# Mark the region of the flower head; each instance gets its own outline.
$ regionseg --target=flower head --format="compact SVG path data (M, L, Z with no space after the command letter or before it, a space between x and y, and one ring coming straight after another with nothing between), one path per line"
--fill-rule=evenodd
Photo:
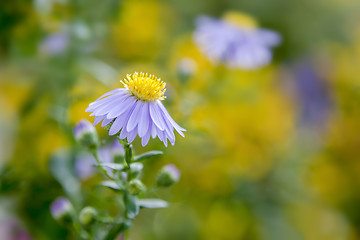
M226 14L222 20L219 20L204 16L198 17L196 24L196 29L194 35L194 40L202 52L214 63L223 62L229 67L233 68L254 69L270 63L272 56L271 48L279 44L281 40L280 36L275 32L268 30L258 28L255 20L244 14L231 12Z
M111 123L108 134L113 135L120 132L120 139L126 139L130 144L138 134L141 139L143 147L148 143L150 136L154 138L158 137L167 146L168 139L173 146L175 142L174 128L180 135L185 136L182 132L187 130L180 127L171 117L164 106L161 101L165 99L165 83L155 76L148 74L135 72L134 74L128 74L122 82L125 88L118 88L103 95L95 101L89 104L85 112L92 112L89 116L95 116L94 126L102 121L101 126L105 126Z
M140 73L135 72L134 74L127 74L126 78L122 82L127 90L139 100L146 101L164 100L165 98L164 94L166 89L165 88L166 84L155 76L147 73Z

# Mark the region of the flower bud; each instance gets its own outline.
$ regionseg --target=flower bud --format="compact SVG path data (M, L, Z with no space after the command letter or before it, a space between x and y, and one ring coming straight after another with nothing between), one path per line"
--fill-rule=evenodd
M171 164L170 164L163 167L158 174L157 177L156 182L157 180L157 186L162 187L169 187L174 184L178 182L180 178L180 172L176 167L175 165Z
M63 197L59 197L51 204L50 209L52 216L58 221L62 223L68 223L72 221L72 217L73 209L72 205L68 199Z
M145 191L146 189L145 185L138 179L132 179L129 183L129 192L132 194L136 195L141 193Z
M99 142L97 133L95 127L88 121L84 119L81 119L76 125L73 130L73 133L76 140L78 142L83 146L88 148L93 149L97 147Z
M97 213L96 209L92 208L94 207L87 206L80 211L79 218L80 223L84 225L85 226L87 226L95 222L96 221Z

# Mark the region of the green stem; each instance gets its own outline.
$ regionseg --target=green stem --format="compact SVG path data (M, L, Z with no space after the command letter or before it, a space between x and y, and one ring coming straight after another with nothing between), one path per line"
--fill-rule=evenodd
M90 237L89 233L82 229L81 225L79 223L73 222L73 226L74 232L76 232L77 235L82 239L90 239Z
M131 144L127 142L127 140L123 139L125 140L120 140L120 144L121 142L123 146L125 151L125 161L128 167L129 169L130 167L130 165L133 159L133 155L132 146Z
M132 177L131 174L131 163L133 160L133 152L132 145L129 143L128 143L126 139L121 140L123 139L118 138L119 142L123 145L125 154L125 161L127 165L127 170L126 168L127 176L127 180L126 178L127 183L129 183ZM128 226L124 228L117 232L118 234L122 231L124 232L123 239L124 240L126 240L128 237L128 230L129 226ZM125 223L128 220L126 207L125 209L124 214ZM127 192L125 192L123 196L124 200L124 204L126 202L125 197L126 199L126 194L130 194Z
M112 227L107 235L104 239L105 240L114 240L119 234L121 232L127 229L128 227L129 226L125 223L120 223L122 224L117 224Z

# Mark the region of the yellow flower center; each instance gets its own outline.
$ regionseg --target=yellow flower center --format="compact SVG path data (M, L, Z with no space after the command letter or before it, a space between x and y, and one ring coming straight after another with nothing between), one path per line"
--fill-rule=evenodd
M147 73L138 73L136 72L132 74L127 74L125 79L120 83L123 83L125 88L129 90L129 92L133 95L138 99L143 101L147 101L164 100L165 98L164 94L166 90L165 88L166 84L155 76Z
M223 19L228 22L244 28L252 29L257 28L258 25L255 19L250 16L246 14L235 12L228 12L224 15Z

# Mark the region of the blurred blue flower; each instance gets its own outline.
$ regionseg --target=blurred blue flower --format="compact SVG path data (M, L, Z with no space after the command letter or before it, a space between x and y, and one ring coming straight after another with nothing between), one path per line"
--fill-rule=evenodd
M93 175L95 170L93 165L97 164L96 163L94 156L87 152L82 152L78 154L75 161L75 173L79 178L84 180L92 176Z
M300 113L299 120L300 126L305 127L314 127L316 128L323 127L329 115L332 106L332 102L331 97L329 86L325 80L320 77L316 70L314 65L308 61L303 61L296 64L293 68L294 85L295 91L300 107Z
M215 64L223 62L230 68L255 69L270 63L272 59L271 47L277 46L281 41L281 37L276 32L257 28L255 21L249 20L249 16L245 19L243 15L235 14L239 16L232 17L235 15L233 13L231 18L226 18L221 20L215 19L205 16L200 16L196 21L196 29L193 36L195 42L201 51Z
M41 42L40 47L40 52L45 54L52 55L58 55L63 53L68 48L69 44L69 37L64 33L60 32L58 33L52 34L48 36Z
M78 155L75 162L75 173L80 179L84 180L94 175L96 171L95 167L93 166L97 164L95 158L90 153L84 152L82 152L78 154ZM100 147L98 151L99 157L102 163L110 163L114 162L114 160L115 156L122 155L124 154L124 150L122 145L118 142L120 141L115 140L113 143L107 146ZM112 176L112 172L111 169L108 169L108 174Z

